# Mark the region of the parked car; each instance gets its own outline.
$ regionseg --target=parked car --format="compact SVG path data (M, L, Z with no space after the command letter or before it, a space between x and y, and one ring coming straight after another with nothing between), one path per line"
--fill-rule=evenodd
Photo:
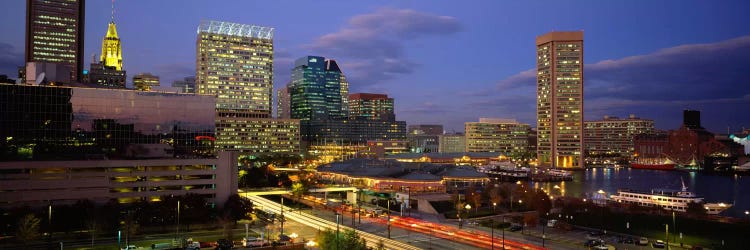
M513 225L509 227L509 231L513 232L520 231L523 229L523 226L519 225Z
M217 245L215 249L216 250L231 250L233 246L233 245L232 241L225 239L220 239L217 241Z
M601 238L604 234L603 232L599 231L592 231L587 234L587 239L597 239Z
M647 238L643 237L641 237L637 243L639 245L644 245L642 246L648 245L649 241Z
M193 241L189 243L188 243L186 247L185 246L185 250L200 250L201 246L200 242Z
M599 239L589 239L591 240L587 240L584 244L584 246L589 247L593 247L601 245L603 245L606 243L603 240Z
M247 247L258 247L270 245L270 243L266 240L260 239L262 238L246 237L248 238L243 238L242 242L242 246Z
M138 249L138 247L134 245L129 245L121 249L124 250L134 250Z
M634 239L632 237L628 237L624 239L623 243L628 244L634 244Z
M552 220L548 220L547 223L547 227L554 228L557 224L557 220L553 219Z
M660 240L658 240L652 243L652 247L657 248L665 248L665 244L664 241Z

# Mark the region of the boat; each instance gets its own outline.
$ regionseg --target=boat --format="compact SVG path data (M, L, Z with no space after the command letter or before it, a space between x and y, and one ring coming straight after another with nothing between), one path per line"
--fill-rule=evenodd
M492 161L487 165L477 167L477 172L484 173L491 177L506 180L520 180L529 178L530 170L529 168L521 167L517 167L514 163L507 161L500 162L496 161Z
M679 212L687 212L688 204L692 202L695 203L702 204L707 214L718 214L731 207L731 204L721 203L705 203L703 197L699 197L695 193L688 191L683 181L681 190L653 189L649 192L644 192L627 189L620 189L616 194L609 197L610 201L633 204L649 207L660 207L664 209Z
M630 163L631 168L638 169L642 169L663 170L675 170L675 163L667 159L639 159L635 161Z

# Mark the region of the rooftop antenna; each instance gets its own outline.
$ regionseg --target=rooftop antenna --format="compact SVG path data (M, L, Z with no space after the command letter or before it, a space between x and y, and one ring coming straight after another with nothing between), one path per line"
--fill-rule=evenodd
M114 23L115 6L115 0L112 0L111 18L111 22Z

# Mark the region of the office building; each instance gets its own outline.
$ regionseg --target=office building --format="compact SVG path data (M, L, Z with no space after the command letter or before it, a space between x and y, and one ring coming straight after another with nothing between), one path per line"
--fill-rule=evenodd
M409 142L410 152L417 153L422 153L439 152L439 139L440 135L415 134L407 133L407 139Z
M153 87L157 87L160 86L159 77L151 74L152 73L141 73L134 76L133 77L133 83L134 87L136 90L147 91L151 91Z
M195 93L195 85L196 81L195 77L189 76L190 77L185 77L181 80L176 80L172 82L172 87L177 88L179 93Z
M580 168L584 166L583 155L583 119L584 115L583 86L583 32L578 30L573 32L551 32L536 38L537 54L537 127L538 141L537 151L539 165L560 168Z
M80 81L83 68L85 0L27 0L26 13L26 29L25 62L52 63L66 65L70 71L67 82L73 82Z
M683 125L688 128L691 129L702 129L701 124L700 111L687 109L683 111Z
M37 160L127 159L135 158L168 157L193 158L214 156L214 137L215 97L203 95L144 92L118 89L62 87L0 84L0 136L5 139L0 141L0 161Z
M403 121L384 121L350 120L321 120L319 121L302 121L302 139L311 145L326 144L330 142L341 144L363 144L368 141L383 140L406 140L406 123Z
M93 84L98 87L111 88L119 88L123 89L126 88L126 83L127 75L125 70L118 70L114 67L107 66L101 63L91 63L88 72L84 71L84 82L87 83Z
M196 93L216 96L216 146L222 150L237 151L244 155L281 154L299 154L300 120L292 119L272 119L273 59L273 28L217 21L203 20L198 28L196 55Z
M633 141L635 136L641 134L652 134L654 131L654 121L652 120L639 118L634 115L630 115L627 119L622 119L615 117L605 116L602 120L588 121L584 121L584 145L586 154L586 158L598 158L602 157L628 160L632 159L634 151L634 146Z
M438 142L439 149L439 153L456 153L467 152L466 147L466 138L464 134L445 134L439 136L439 144Z
M408 133L411 134L416 134L435 135L442 135L444 131L443 129L443 125L435 125L421 124L417 124L415 125L409 125L408 128Z
M291 110L290 98L291 98L289 90L289 84L287 84L287 85L277 90L277 118L283 119L287 119L291 118Z
M258 155L267 154L275 154L298 155L300 152L300 125L299 120L295 119L248 118L238 117L217 117L216 147L220 150L225 150L238 151L244 154Z
M520 123L515 120L511 119L480 118L479 122L469 122L465 123L466 141L466 148L467 152L499 152L507 155L523 153L526 152L528 140L527 136L530 126L527 124Z
M360 93L357 93L349 95L349 115L350 119L361 120L372 120L395 121L394 106L394 100L386 95L384 94Z
M273 85L273 28L253 25L206 20L202 20L198 28L196 51L196 93L201 94L217 95L217 109L220 116L230 116L253 118L269 118L271 114L272 91Z
M317 56L306 56L296 60L292 73L292 82L289 86L291 117L295 119L306 120L341 120L347 117L347 109L349 108L344 106L345 101L348 102L348 97L344 97L342 93L348 93L348 84L342 83L343 74L335 60L327 59Z

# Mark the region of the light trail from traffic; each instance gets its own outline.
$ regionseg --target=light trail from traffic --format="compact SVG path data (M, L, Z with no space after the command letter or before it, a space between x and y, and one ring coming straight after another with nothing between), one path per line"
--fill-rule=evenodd
M420 248L401 242L358 230L339 224L337 225L340 230L354 230L364 239L369 247L377 247L381 242L388 249L416 250ZM304 213L294 213L290 212L284 214L285 219L290 219L298 222L304 225L315 228L336 230L337 226L336 223L311 215ZM251 200L257 205L262 206L263 208L275 213L280 214L281 212L282 205L270 200L257 196L242 194L241 195ZM290 211L291 210L288 206L283 206L284 210Z

